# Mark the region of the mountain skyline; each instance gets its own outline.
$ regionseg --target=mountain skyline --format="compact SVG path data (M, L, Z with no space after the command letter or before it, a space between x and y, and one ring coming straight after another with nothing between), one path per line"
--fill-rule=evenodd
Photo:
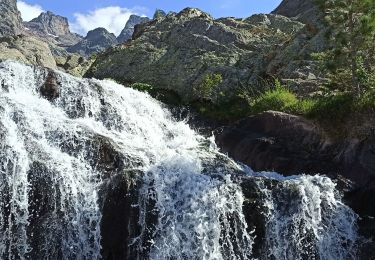
M268 13L273 10L280 4L281 0L270 0L264 1L246 0L223 0L213 1L215 0L201 1L195 0L185 1L159 0L150 2L145 0L138 1L134 0L125 1L121 0L104 0L106 1L93 0L89 1L85 0L80 1L66 0L53 1L41 0L24 0L18 2L18 7L22 15L23 21L29 21L38 16L41 12L50 11L54 13L69 18L70 29L74 32L84 36L91 30L100 27L106 28L110 32L118 36L132 13L133 14L151 17L156 9L161 9L167 12L172 11L178 12L186 7L196 7L208 13L216 18L233 16L234 17L247 17L257 13Z

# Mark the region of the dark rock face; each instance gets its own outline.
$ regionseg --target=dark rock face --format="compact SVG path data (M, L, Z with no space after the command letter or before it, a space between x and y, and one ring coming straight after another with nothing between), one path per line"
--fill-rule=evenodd
M41 95L47 99L47 100L52 101L57 98L59 97L60 93L59 84L57 81L55 72L52 70L48 70L47 78L46 79L45 83L41 86L40 91Z
M16 0L1 0L0 5L0 15L1 13L0 22L0 37L9 36L13 36L21 34L23 30L22 20L21 15L17 8Z
M30 33L42 39L49 39L47 40L61 46L70 46L78 43L83 38L76 34L70 32L69 27L68 19L64 17L57 15L53 14L53 13L48 11L48 12L40 14L40 16L34 19L29 22L25 22L25 27L29 29L29 33Z
M134 32L134 28L136 25L144 23L149 21L151 20L147 17L143 17L136 15L131 15L125 26L125 27L117 38L118 42L121 43L125 42L131 39Z
M221 149L235 159L247 164L255 170L260 171L265 170L276 171L285 175L291 175L304 173L309 174L327 174L333 177L338 175L342 175L360 185L367 183L375 178L375 170L374 165L375 159L374 140L356 140L341 142L335 142L329 139L322 130L313 123L300 117L278 112L269 111L240 121L232 126L223 128L217 131L216 140Z
M334 165L329 154L321 153L329 144L329 142L315 125L310 122L299 117L277 112L267 112L257 116L251 117L247 119L239 121L234 125L217 132L216 140L221 149L235 159L245 163L257 171L264 170L273 170L287 175L291 175L303 173L309 174L322 173L334 173Z
M137 184L131 183L127 180L125 175L116 175L110 179L103 189L105 195L102 202L102 212L103 212L101 224L102 236L102 259L131 259L127 257L135 256L137 252L130 252L131 237L135 237L136 229L139 228L137 222L139 218L138 210L131 206L137 204L138 196Z
M207 75L222 74L223 81L217 86L217 92L223 91L229 98L236 88L258 82L260 77L271 75L282 75L281 78L296 78L308 80L312 69L304 69L306 65L312 68L312 64L302 64L302 57L305 53L316 49L318 43L307 44L317 32L309 32L302 23L279 15L255 15L246 19L223 18L215 20L209 15L197 9L187 8L177 14L171 13L162 19L158 19L136 26L132 41L126 44L117 46L100 55L86 75L98 78L113 78L121 82L128 83L140 82L150 84L157 88L172 90L179 94L184 100L193 101L198 98L194 92L194 88L200 86ZM296 63L292 61L295 57Z
M117 44L118 43L115 35L111 33L110 33L104 28L98 28L88 32L87 36L80 42L75 45L68 48L67 50L70 52L74 52L79 54L83 56L88 56L94 53L100 52L103 51L108 48Z

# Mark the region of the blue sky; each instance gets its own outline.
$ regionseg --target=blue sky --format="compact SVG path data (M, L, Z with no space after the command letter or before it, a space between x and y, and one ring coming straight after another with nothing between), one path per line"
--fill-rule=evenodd
M23 0L19 1L19 8L23 16L24 20L28 20L42 11L48 10L63 16L68 17L73 31L84 34L89 30L99 26L104 27L117 35L131 13L134 13L151 17L157 7L166 11L179 11L186 7L197 7L209 13L215 17L224 17L229 16L242 17L246 17L256 13L268 13L277 7L281 0L90 0L89 0Z

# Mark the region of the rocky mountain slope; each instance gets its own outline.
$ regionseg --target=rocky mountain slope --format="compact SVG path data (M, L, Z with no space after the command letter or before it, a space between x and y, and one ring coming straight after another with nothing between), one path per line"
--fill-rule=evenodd
M12 59L23 63L30 64L39 65L44 67L53 68L57 68L55 59L47 43L40 40L38 38L21 35L17 35L19 36L5 37L0 38L0 60Z
M9 36L20 35L23 29L21 15L17 8L16 1L14 0L2 0L0 3L0 37Z
M156 87L176 91L184 100L191 101L199 98L194 92L194 88L199 88L206 77L215 74L220 74L223 79L217 88L217 92L223 92L226 96L230 96L234 89L255 84L262 78L269 77L279 77L286 80L300 92L314 91L320 79L315 71L315 63L309 59L309 54L325 47L316 29L291 18L275 14L266 14L254 15L245 19L226 18L216 19L197 9L187 8L177 14L170 14L165 17L137 26L131 42L117 46L99 56L87 75L99 78L113 78L124 83L140 82L150 84Z
M131 39L134 32L134 28L136 25L144 23L150 21L150 18L146 17L142 17L137 15L131 15L124 28L121 32L117 39L118 42L121 43L125 42Z

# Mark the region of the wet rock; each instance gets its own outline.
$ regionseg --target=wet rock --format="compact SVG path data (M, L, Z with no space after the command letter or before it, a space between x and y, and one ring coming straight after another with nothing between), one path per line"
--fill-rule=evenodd
M335 141L328 137L328 135L314 123L301 117L279 112L268 111L258 115L241 120L230 126L222 128L216 131L216 139L218 146L232 157L248 165L257 171L267 170L281 173L285 175L306 174L325 174L336 178L339 174L359 185L363 185L368 183L374 179L375 145L375 140L370 138L363 140L354 140Z
M46 79L43 85L41 86L40 91L41 95L45 98L50 101L52 101L59 97L60 95L60 85L57 80L56 72L52 71L53 70L48 70L47 78Z
M248 232L252 232L255 231L254 235L255 235L254 247L253 249L254 257L257 258L261 257L263 250L263 246L265 243L266 230L265 230L267 218L266 215L266 209L263 203L263 194L260 189L261 189L257 182L260 180L252 177L242 177L240 183L242 190L243 194L245 198L243 206L243 211L246 221L248 225ZM269 180L268 185L273 187L273 181Z
M60 204L55 202L61 195L58 191L58 187L54 186L53 178L55 173L50 169L48 168L46 164L40 161L33 161L29 167L28 174L28 181L30 185L29 196L29 202L28 210L30 215L28 220L29 220L28 232L30 239L31 237L30 245L33 249L30 255L30 259L36 259L45 252L48 251L51 257L62 258L62 252L57 247L50 250L45 246L49 243L56 245L61 245L62 241L59 241L62 233L61 230L54 230L55 226L51 224L55 219L61 217L61 209L57 206ZM49 236L47 239L47 234L51 231L55 233L55 236ZM45 240L50 239L50 242ZM52 238L55 241L51 241Z
M157 214L154 209L154 201L151 200L146 202L145 212L140 212L140 190L142 186L142 173L137 171L113 176L103 184L100 192L102 213L101 228L101 232L102 258L106 260L123 259L147 259L148 251L151 245L150 240L152 237L153 228L157 223ZM142 218L144 218L145 223L142 224Z

